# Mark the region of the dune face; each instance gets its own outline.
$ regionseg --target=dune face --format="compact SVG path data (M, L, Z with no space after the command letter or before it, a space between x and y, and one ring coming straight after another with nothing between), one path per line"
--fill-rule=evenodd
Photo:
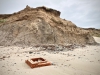
M94 39L87 30L77 27L75 24L70 21L63 19L60 18L60 12L56 10L49 8L43 6L43 7L32 8L28 6L26 6L26 8L18 12L17 13L0 15L0 45L25 45L30 46L36 44L65 44L63 45L70 44L94 44L96 43Z

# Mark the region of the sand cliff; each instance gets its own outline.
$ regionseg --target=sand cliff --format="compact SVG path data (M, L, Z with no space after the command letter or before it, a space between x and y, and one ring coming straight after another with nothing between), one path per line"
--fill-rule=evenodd
M0 17L0 45L26 45L30 46L36 44L64 44L62 45L71 44L94 44L96 43L94 39L87 30L81 28L76 26L75 24L70 21L63 19L60 18L60 12L56 10L42 6L43 7L32 8L28 6L26 6L26 8L18 12L11 14L1 14Z

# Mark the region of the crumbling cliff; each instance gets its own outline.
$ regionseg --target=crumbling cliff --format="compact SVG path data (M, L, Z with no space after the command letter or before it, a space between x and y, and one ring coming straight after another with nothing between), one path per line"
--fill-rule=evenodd
M96 43L92 36L90 35L88 31L78 27L73 23L70 21L63 19L60 18L60 12L56 10L49 8L43 6L43 7L32 8L28 6L26 6L26 8L18 12L11 14L1 14L0 17L0 45L25 45L30 46L36 44L61 44L65 45L70 44L94 44Z

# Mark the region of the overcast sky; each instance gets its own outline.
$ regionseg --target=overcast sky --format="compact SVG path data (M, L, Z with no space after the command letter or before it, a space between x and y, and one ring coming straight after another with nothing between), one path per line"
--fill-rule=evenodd
M0 14L8 14L12 13L17 12L25 8L27 4L28 5L31 7L32 7L36 8L34 7L44 6L58 10L61 12L61 16L60 17L64 19L72 21L73 23L80 27L89 28L91 27L98 28L100 29L100 0L0 0Z

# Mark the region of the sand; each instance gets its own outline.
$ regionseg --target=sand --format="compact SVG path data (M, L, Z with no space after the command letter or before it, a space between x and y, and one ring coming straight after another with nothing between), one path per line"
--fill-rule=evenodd
M0 75L100 75L100 45L95 45L97 46L87 46L83 48L77 48L72 51L61 51L57 52L45 51L39 51L39 49L32 47L17 47L13 46L7 47L0 46ZM51 62L53 64L50 66L40 67L31 69L25 62L25 60L32 58L36 58L37 57L41 57ZM96 37L94 37L97 42L100 43L100 38ZM29 51L31 51L34 53L29 53Z

